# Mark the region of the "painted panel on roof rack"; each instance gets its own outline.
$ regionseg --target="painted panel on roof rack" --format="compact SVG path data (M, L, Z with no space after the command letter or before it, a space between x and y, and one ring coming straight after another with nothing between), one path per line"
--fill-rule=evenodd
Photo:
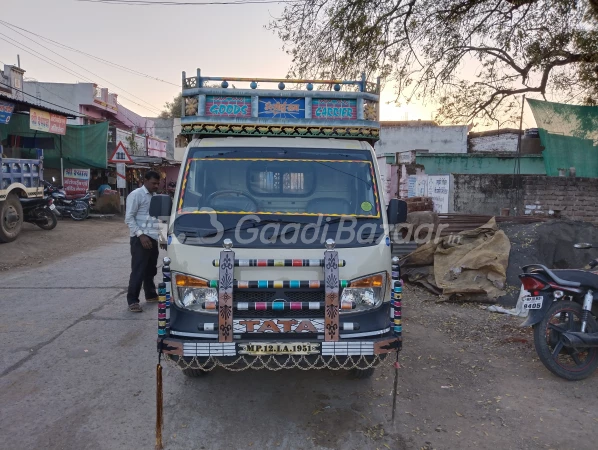
M239 96L212 96L210 95L206 97L206 108L205 115L208 116L231 117L251 117L251 97Z
M259 108L258 110L260 118L295 119L305 118L305 98L285 98L263 97L259 97Z
M357 100L333 99L312 99L312 118L316 119L339 120L357 120Z

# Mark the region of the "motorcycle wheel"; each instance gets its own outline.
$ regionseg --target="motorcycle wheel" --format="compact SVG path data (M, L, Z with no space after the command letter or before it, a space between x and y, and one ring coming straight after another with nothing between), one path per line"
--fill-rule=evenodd
M45 223L36 222L36 225L40 227L41 229L49 231L55 228L57 224L57 218L55 214L51 211L46 209L42 209L38 214L38 219L42 220L46 219Z
M90 211L89 207L86 203L82 202L77 202L75 205L75 209L71 211L71 217L73 220L78 221L85 220L89 215Z
M590 376L598 366L598 348L568 348L563 345L562 336L563 331L573 331L577 332L581 330L582 307L577 303L570 301L560 301L555 303L549 308L541 322L534 326L534 342L537 354L542 362L553 374L570 381L576 381L584 379ZM598 332L598 324L591 314L587 323L587 333L593 333Z

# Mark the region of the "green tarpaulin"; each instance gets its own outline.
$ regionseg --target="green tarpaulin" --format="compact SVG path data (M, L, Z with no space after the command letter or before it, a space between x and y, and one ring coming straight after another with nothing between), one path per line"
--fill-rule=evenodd
M0 125L0 140L6 140L10 136L17 136L23 138L23 145L29 146L21 149L21 157L26 158L36 158L36 152L33 145L35 145L31 138L39 139L44 149L44 167L60 168L60 155L62 147L62 155L65 168L107 168L107 144L109 123L105 122L93 125L75 126L67 125L66 135L62 136L29 129L29 115L13 114L8 125ZM53 139L53 146L48 144L48 139Z
M575 168L576 176L598 178L598 122L598 107L571 105L527 99L539 129L540 139L545 149L543 153L547 176L559 176L559 169Z

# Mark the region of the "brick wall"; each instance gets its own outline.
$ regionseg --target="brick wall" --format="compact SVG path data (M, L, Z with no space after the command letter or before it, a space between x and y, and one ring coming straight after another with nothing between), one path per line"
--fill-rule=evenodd
M511 215L515 215L517 210L522 215L540 215L546 217L558 217L591 222L598 225L598 179L592 178L549 177L542 175L521 175L515 181L513 175L465 174L453 174L453 188L454 196L453 209L454 213L499 215L502 208L511 208Z
M542 176L523 176L523 198L524 214L529 215L536 215L560 217L591 222L598 224L598 179L588 178L550 177Z

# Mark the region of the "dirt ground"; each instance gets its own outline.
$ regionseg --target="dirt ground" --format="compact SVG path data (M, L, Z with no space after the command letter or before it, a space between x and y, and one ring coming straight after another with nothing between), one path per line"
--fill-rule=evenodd
M518 327L522 319L487 312L481 305L438 302L438 298L419 288L406 286L403 303L404 330L404 348L400 355L399 391L395 424L389 422L392 400L391 396L394 373L393 367L378 368L372 380L363 380L339 397L322 397L305 432L309 444L305 448L355 448L345 442L341 431L348 426L362 434L369 444L361 448L376 450L489 449L493 450L514 449L593 450L597 448L596 431L598 424L598 373L581 382L567 382L552 375L543 366L535 354L531 330ZM3 255L10 254L10 263L3 262L0 270L14 270L19 267L49 264L67 255L92 250L111 238L126 235L127 229L120 218L109 220L88 220L82 223L62 219L55 230L46 232L28 224L17 241L0 246ZM345 396L351 397L350 406L344 401Z
M0 260L0 272L12 270L22 267L42 266L75 253L88 251L119 235L127 236L128 230L121 217L100 219L90 219L80 222L69 219L59 219L57 227L50 231L46 231L32 224L24 223L22 232L14 242L0 244L0 252L3 256Z

